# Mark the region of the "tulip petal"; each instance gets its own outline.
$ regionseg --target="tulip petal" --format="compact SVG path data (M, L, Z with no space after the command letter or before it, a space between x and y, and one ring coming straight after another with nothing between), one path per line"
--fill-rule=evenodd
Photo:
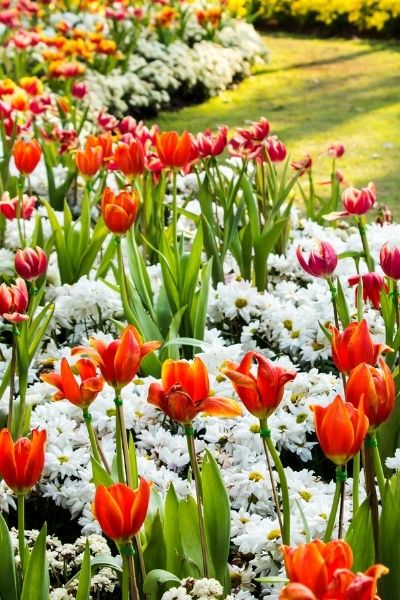
M232 399L224 397L219 397L211 396L213 397L208 397L197 404L200 412L204 413L209 416L216 416L228 418L233 417L241 416L243 413L240 404Z

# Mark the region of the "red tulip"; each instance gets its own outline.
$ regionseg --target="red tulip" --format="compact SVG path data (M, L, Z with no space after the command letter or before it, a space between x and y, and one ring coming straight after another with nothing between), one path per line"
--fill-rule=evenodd
M363 397L363 407L369 420L369 427L371 431L375 429L389 418L394 408L395 398L395 383L390 369L383 359L379 359L379 369L365 363L360 364L352 370L346 385L346 400L351 403L356 407L358 407Z
M338 143L334 143L329 146L327 151L328 155L329 156L335 159L341 158L345 152L345 148L343 144Z
M210 129L206 129L204 133L202 132L197 134L197 139L196 139L199 157L204 158L220 155L224 150L227 144L227 139L228 127L224 126L219 128L217 134L213 135Z
M346 210L340 214L344 217L355 215L363 215L371 209L375 203L376 199L376 189L373 183L369 183L367 187L360 190L351 186L345 190L342 195L342 201Z
M366 435L368 428L368 419L364 412L363 402L360 402L357 409L349 402L344 403L338 394L330 405L326 407L315 405L311 407L314 412L314 421L316 434L322 450L327 457L338 466L345 465L360 449Z
M104 381L103 377L97 376L96 369L96 364L91 360L87 358L79 359L76 363L76 369L81 380L80 384L77 382L70 366L64 357L61 362L61 369L60 373L46 373L41 375L40 378L47 383L54 386L59 390L53 397L54 400L60 400L65 399L84 410L86 410L95 399L100 391L103 389Z
M382 269L386 275L392 279L396 280L400 280L400 246L396 246L390 247L389 243L385 243L382 247L380 251L380 264Z
M86 96L88 89L87 91L87 86L85 82L83 82L75 81L72 86L72 94L74 98L78 99L82 99Z
M333 361L338 370L343 373L348 374L362 362L375 366L380 355L385 352L392 352L391 348L384 344L375 344L369 331L367 323L364 318L361 322L354 322L349 324L341 334L332 324L330 327L332 334L331 344Z
M381 302L380 300L382 288L388 293L388 288L383 277L379 274L374 272L372 273L367 273L363 275L355 275L349 278L348 282L350 286L356 285L355 296L355 303L357 307L358 291L358 287L361 278L362 282L363 301L365 302L369 300L375 309L380 309Z
M296 254L299 262L304 271L315 277L320 277L324 278L332 276L336 268L338 261L338 256L334 248L327 242L315 240L315 245L316 247L311 250L307 262L302 253L302 249L300 245L297 247Z
M248 129L242 128L237 129L237 135L241 136L242 138L259 142L263 141L268 135L270 130L270 126L269 122L265 117L261 117L258 122L252 122L250 127Z
M44 448L46 440L46 430L32 430L31 440L25 437L21 438L14 442L9 431L3 428L0 432L0 474L8 486L18 495L25 494L31 490L37 483L41 475L44 465L45 455Z
M187 166L193 159L193 143L190 134L185 130L180 137L176 131L171 131L160 134L157 133L155 137L155 143L158 155L164 167L173 168L182 168Z
M284 387L287 382L291 381L296 377L296 373L281 366L274 363L259 353L252 351L246 353L246 354L239 365L229 361L225 361L223 372L233 383L234 388L249 412L260 419L267 419L276 409L282 400L284 392ZM254 358L258 365L257 374L253 375L251 371L253 360Z
M272 136L267 138L266 149L269 156L271 162L282 162L286 157L287 151L285 146L282 141L280 141L276 136Z
M21 174L26 176L31 174L35 169L41 158L41 147L38 141L34 139L30 141L26 141L19 139L14 143L13 150L13 155L16 167Z
M42 276L45 272L47 268L47 257L44 251L37 245L35 249L33 249L28 247L23 250L19 249L16 254L15 259L15 270L19 276L28 281L34 280Z
M134 490L124 484L118 483L107 487L101 484L96 490L93 506L93 512L95 517L98 521L103 532L111 539L119 544L123 544L132 540L141 528L145 519L147 513L150 497L150 487L145 479L140 478L140 483L138 489Z
M192 363L182 360L175 361L170 358L164 362L162 368L162 385L155 383L150 384L148 396L148 402L161 410L174 421L184 424L190 423L198 414L203 413L213 416L230 417L240 416L242 412L238 403L228 398L210 396L208 372L204 364L197 356Z
M303 173L306 171L310 171L312 166L312 158L310 155L306 154L303 158L297 161L295 161L291 162L291 166L294 170L299 171Z
M18 197L11 199L8 192L6 192L2 195L2 199L0 202L0 211L8 221L17 218L17 212L19 209L19 218L26 219L30 219L34 211L37 199L35 196L30 196L24 194L21 203Z
M72 349L72 355L79 354L89 356L98 365L103 376L107 383L119 391L131 382L137 374L140 367L140 363L143 357L157 349L160 345L159 341L154 341L143 343L142 339L135 327L129 324L124 330L120 338L109 343L93 338L89 338L90 347L77 347Z
M103 191L101 207L103 219L108 229L115 234L125 234L131 227L135 221L139 203L139 197L136 190L132 190L131 192L123 191L116 195L108 187Z
M116 147L113 158L115 164L118 169L128 176L136 176L141 175L144 171L144 151L141 142L134 139L129 144L120 144Z
M29 296L25 281L17 277L15 285L8 286L4 283L0 285L0 316L1 316L8 321L14 324L29 319L29 316L25 313L28 307L29 300Z

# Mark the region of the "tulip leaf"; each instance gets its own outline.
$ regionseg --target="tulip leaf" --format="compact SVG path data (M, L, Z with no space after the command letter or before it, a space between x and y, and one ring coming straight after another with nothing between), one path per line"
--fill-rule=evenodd
M377 434L379 451L385 475L389 475L393 472L384 465L387 458L393 456L399 446L400 438L400 402L396 401L393 412L387 420L379 428Z
M136 448L131 434L129 434L129 454L131 471L133 487L136 489L138 486L138 470L137 461Z
M149 600L159 600L162 594L160 588L167 584L171 584L175 583L179 585L181 580L172 573L162 569L154 569L148 573L144 581L143 590Z
M1 558L0 563L0 598L3 600L17 600L17 585L14 556L11 539L7 525L3 517L0 512L0 554Z
M380 591L384 600L398 600L400 587L400 548L398 540L398 534L400 527L400 473L396 473L387 483L384 498L380 520L380 552L381 550L380 562L384 565L389 568L389 573L383 577L380 583Z
M27 567L24 579L20 600L48 600L50 587L48 567L46 555L46 540L47 526L44 524L34 544L33 549Z
M79 576L79 580L76 598L76 600L88 600L89 598L91 583L91 564L90 547L87 539L86 543L83 560Z
M146 535L147 543L143 550L144 560L146 565L146 569L150 570L150 571L158 567L166 566L166 560L167 554L165 541L163 531L163 526L160 513L158 509L156 514L152 521L151 526L146 531Z
M202 555L199 530L199 526L196 502L194 498L190 495L186 499L179 500L179 532L182 544L183 560L183 573L185 577L191 576L197 579L201 574L203 569L202 564Z
M201 285L200 290L196 293L195 305L193 302L190 313L193 335L194 338L203 339L207 312L209 291L210 287L212 272L212 266L213 260L212 258L202 270Z
M173 485L171 484L168 489L165 500L164 513L164 525L163 529L166 546L167 557L166 564L167 570L180 576L182 570L180 557L182 556L182 547L179 529L179 501Z
M212 454L207 449L203 461L201 474L203 494L203 507L208 550L215 570L215 575L222 585L224 585L226 569L228 561L230 542L230 504L228 494L220 470L216 461ZM224 591L228 593L229 589Z
M113 485L115 482L111 476L96 459L92 455L91 460L93 478L96 488L100 485L109 486Z
M354 562L352 568L354 572L364 571L374 563L375 557L372 526L370 506L370 501L367 497L359 507L356 513L353 517L350 527L347 531L345 539L352 549L354 557Z
M337 278L337 290L336 301L339 318L343 327L343 328L347 327L350 322L350 316L349 311L346 300L341 283L339 278Z

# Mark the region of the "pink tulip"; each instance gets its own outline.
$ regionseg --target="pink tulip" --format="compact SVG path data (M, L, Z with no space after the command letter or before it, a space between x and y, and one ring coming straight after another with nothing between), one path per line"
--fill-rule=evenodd
M29 301L29 296L25 281L18 277L15 285L8 286L4 283L0 285L0 316L1 316L8 321L14 324L28 319L28 315L24 314L27 309Z
M300 244L296 250L296 254L300 265L307 273L315 277L320 277L325 278L331 276L335 270L338 262L338 256L334 248L327 242L319 240L315 240L315 248L312 249L307 260L303 256Z
M15 270L19 276L28 281L32 281L38 278L44 274L47 268L47 257L44 251L37 245L35 249L33 249L28 247L23 250L19 249L16 254L15 259Z
M380 264L382 269L387 276L395 280L400 280L400 246L396 246L390 247L389 243L385 243L382 247L380 253Z

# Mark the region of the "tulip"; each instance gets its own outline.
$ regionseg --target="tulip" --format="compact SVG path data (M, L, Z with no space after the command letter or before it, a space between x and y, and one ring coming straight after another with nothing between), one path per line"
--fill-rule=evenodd
M31 440L25 437L21 438L14 442L8 429L2 429L0 432L0 474L8 486L18 495L23 495L30 491L37 483L41 475L44 465L45 455L44 448L46 440L46 430L32 430Z
M227 144L227 137L228 127L224 126L219 128L217 134L213 135L210 129L206 129L205 133L198 133L196 141L199 154L200 158L205 158L220 155L224 150Z
M303 158L297 161L295 161L291 162L291 166L294 170L299 171L303 173L306 171L310 171L312 166L312 158L310 155L306 154Z
M78 150L76 154L76 164L78 169L80 173L86 177L93 177L97 173L100 168L102 164L103 158L103 151L101 146L92 147L88 146L85 150Z
M132 226L136 218L139 201L139 197L136 190L132 190L131 192L123 191L116 195L112 192L110 188L105 188L103 193L101 206L103 219L107 227L112 233L119 234L125 234Z
M29 301L29 296L25 281L17 277L15 285L8 286L4 283L0 285L0 316L1 316L8 321L14 324L29 319L29 316L25 313L27 309Z
M342 195L342 201L346 210L342 213L342 216L363 215L371 209L375 203L376 199L376 189L373 183L369 183L367 187L360 190L351 186L345 190Z
M272 163L273 162L282 162L286 157L287 151L285 146L282 141L280 141L276 136L272 136L267 138L266 149L267 152Z
M390 247L389 243L385 243L382 247L380 251L380 264L382 269L386 275L392 279L396 280L400 280L400 246L396 246Z
M100 127L104 129L106 131L111 131L115 129L118 125L118 119L112 115L104 112L100 112L97 118L97 121Z
M363 407L368 418L370 431L376 429L379 425L387 420L393 411L395 399L395 385L392 373L385 361L381 358L379 362L380 369L374 367L365 363L360 364L352 370L346 385L346 400L352 404L357 408L363 397Z
M129 324L124 330L120 338L109 343L93 338L89 338L90 347L77 347L72 349L72 355L80 354L90 357L99 367L103 377L108 384L118 391L130 383L136 375L140 367L140 363L143 357L157 349L160 345L159 341L154 341L143 343L142 339L135 327Z
M327 154L334 159L337 159L342 157L345 152L345 148L343 144L337 143L333 143L328 147Z
M29 196L23 193L22 202L20 202L18 197L11 199L9 193L5 192L2 196L0 203L0 211L4 216L8 220L12 220L17 217L17 213L18 207L20 208L19 217L23 219L30 219L34 211L37 199L35 196Z
M283 557L288 578L293 583L300 583L313 592L318 600L325 597L324 595L333 576L336 570L341 569L351 569L353 561L353 556L350 546L345 542L341 540L336 540L326 543L324 543L319 540L315 540L309 543L300 545L296 547L282 546Z
M223 369L224 375L228 377L233 383L234 389L250 413L262 420L267 419L276 409L282 400L284 392L284 387L287 382L291 381L296 377L296 373L281 366L275 364L258 352L251 351L246 353L240 364L236 364L227 360ZM256 375L251 374L251 370L253 359L257 361L258 367Z
M87 86L85 82L81 82L77 81L73 83L72 88L72 96L77 99L82 99L86 96L88 89L87 91Z
M302 249L300 245L297 247L296 254L299 262L304 271L315 277L327 278L331 277L335 270L338 262L338 256L334 248L328 242L317 240L315 240L315 248L312 249L310 253L307 262L302 253Z
M15 270L19 276L28 281L32 281L42 276L45 272L47 268L47 257L44 251L37 245L35 249L33 249L28 247L23 250L19 249L16 254L15 259Z
M113 158L114 162L118 169L128 176L137 176L142 174L144 170L144 151L141 142L134 139L129 145L123 144L118 145L114 153Z
M358 293L358 286L361 279L362 283L363 301L365 302L369 300L375 309L380 309L381 301L380 303L381 292L383 288L388 293L388 288L382 276L378 273L373 272L371 273L367 273L363 275L355 275L349 278L348 282L351 287L355 285L357 286L355 292L355 302L357 307Z
M66 399L76 406L86 410L95 399L100 391L103 389L104 379L96 375L96 364L91 360L87 358L79 359L75 365L82 383L78 384L70 366L64 357L61 362L61 369L60 373L46 373L39 376L45 382L56 387L58 391L53 397L54 400L59 400Z
M311 407L314 412L314 421L316 434L322 450L327 457L338 466L343 466L359 451L366 435L368 428L368 419L364 412L363 401L359 402L358 408L349 402L343 402L339 395L326 407L315 405Z
M161 377L162 385L155 383L150 384L148 396L148 402L158 408L173 420L182 424L190 424L199 413L204 413L211 416L230 417L240 416L242 412L238 403L228 398L210 396L209 379L206 367L200 358L196 357L192 363L182 360L167 359L163 364Z
M26 91L29 95L33 96L37 96L41 94L43 90L43 84L39 78L32 76L34 77L22 77L19 81L19 86Z
M354 322L349 324L341 334L332 324L330 328L332 335L331 343L332 347L332 356L334 364L341 373L347 374L361 363L366 363L373 366L376 365L379 357L382 353L393 351L390 347L384 344L375 344L368 328L367 323L364 318L361 322Z
M93 507L93 513L104 533L118 544L125 544L134 538L141 528L145 519L147 513L150 497L150 487L145 479L140 478L140 482L139 487L135 490L121 483L114 484L108 487L101 485L97 487Z
M106 132L97 136L89 135L86 142L85 149L100 147L102 150L102 164L106 163L112 156L113 152L112 147L112 137L110 132Z
M270 130L270 126L269 122L265 117L261 117L258 122L252 122L250 128L246 129L242 128L238 128L236 134L246 139L250 139L254 141L259 142L263 141L268 135Z
M14 143L13 150L13 155L16 167L21 174L27 176L31 174L35 169L41 158L41 147L37 140L26 141L19 139Z
M179 169L188 165L194 157L193 154L193 144L192 139L189 133L185 130L180 137L176 131L172 131L159 134L157 133L155 137L155 144L158 155L162 163L163 167L167 167L172 169L176 168Z

